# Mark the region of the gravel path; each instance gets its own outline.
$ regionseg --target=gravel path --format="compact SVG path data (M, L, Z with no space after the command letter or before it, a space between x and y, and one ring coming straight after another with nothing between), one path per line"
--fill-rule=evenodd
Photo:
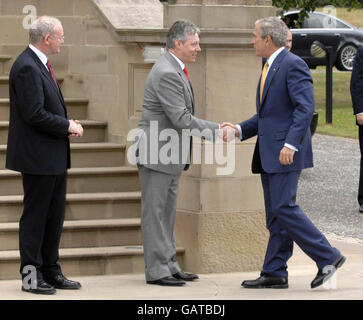
M303 170L299 182L297 202L304 211L322 232L326 234L334 234L338 236L349 237L363 239L363 214L358 211L357 193L358 187L360 157L359 144L357 139L352 139L315 134L313 140L314 168Z

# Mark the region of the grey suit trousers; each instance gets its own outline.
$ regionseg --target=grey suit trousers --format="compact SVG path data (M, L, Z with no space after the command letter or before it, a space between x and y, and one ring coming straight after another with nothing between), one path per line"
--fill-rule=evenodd
M176 205L178 189L178 185L181 173L173 175L149 169L139 164L138 168L142 194L142 211L141 222L145 264L145 273L146 281L151 281L166 277L181 271L179 264L175 259L176 253L176 244L174 236L174 227L176 211Z

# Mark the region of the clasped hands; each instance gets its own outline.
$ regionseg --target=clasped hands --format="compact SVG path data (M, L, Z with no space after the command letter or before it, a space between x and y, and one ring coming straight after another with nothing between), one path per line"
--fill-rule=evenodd
M79 121L77 120L71 120L71 119L69 120L68 137L76 136L77 137L82 137L83 133L83 128Z
M220 126L219 137L224 140L222 141L229 142L234 139L234 138L239 136L239 132L236 126L231 123L227 122L223 122Z

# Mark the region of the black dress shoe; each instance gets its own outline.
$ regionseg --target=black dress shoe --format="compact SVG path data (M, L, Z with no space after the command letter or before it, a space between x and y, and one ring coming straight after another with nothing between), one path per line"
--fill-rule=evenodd
M54 287L43 280L38 280L35 288L29 287L31 288L24 288L26 287L22 286L22 291L36 294L51 295L56 293L56 291Z
M241 285L245 288L257 288L255 289L264 288L270 288L283 289L288 288L288 281L287 277L272 277L262 276L254 280L247 280L243 281Z
M363 205L360 205L359 210L360 213L363 213Z
M190 273L186 273L182 271L179 272L174 274L173 273L173 277L177 279L180 279L186 281L192 281L200 278L199 277L199 276L195 274Z
M81 288L81 284L78 282L67 279L64 275L61 274L54 277L49 278L45 278L47 282L55 287L55 288L60 289L76 290Z
M329 268L323 267L327 269L326 270L322 269L319 269L317 274L313 281L311 283L311 288L315 288L321 285L331 278L337 269L343 265L346 260L346 259L342 254L332 265L328 265L332 268Z
M168 276L168 277L161 278L156 280L148 281L147 280L147 284L152 284L164 286L181 286L185 284L185 283L183 280L177 279L172 276Z

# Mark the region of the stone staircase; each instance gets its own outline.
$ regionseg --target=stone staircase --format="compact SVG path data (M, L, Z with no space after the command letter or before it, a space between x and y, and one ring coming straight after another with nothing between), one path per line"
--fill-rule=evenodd
M84 129L84 137L71 139L71 155L72 167L69 171L68 178L66 216L61 242L60 261L64 273L68 276L80 276L143 272L144 266L140 224L141 198L137 169L126 165L125 160L126 149L124 145L106 142L107 123L87 119L88 98L71 98L65 97L69 118L79 119ZM18 246L18 238L19 220L22 210L22 200L23 196L21 174L5 169L6 145L9 120L8 75L4 74L3 63L10 60L12 56L0 55L0 217L0 279L15 279L20 278L19 269L20 262ZM184 252L183 248L178 248L178 255L182 257ZM59 78L61 85L64 80Z

